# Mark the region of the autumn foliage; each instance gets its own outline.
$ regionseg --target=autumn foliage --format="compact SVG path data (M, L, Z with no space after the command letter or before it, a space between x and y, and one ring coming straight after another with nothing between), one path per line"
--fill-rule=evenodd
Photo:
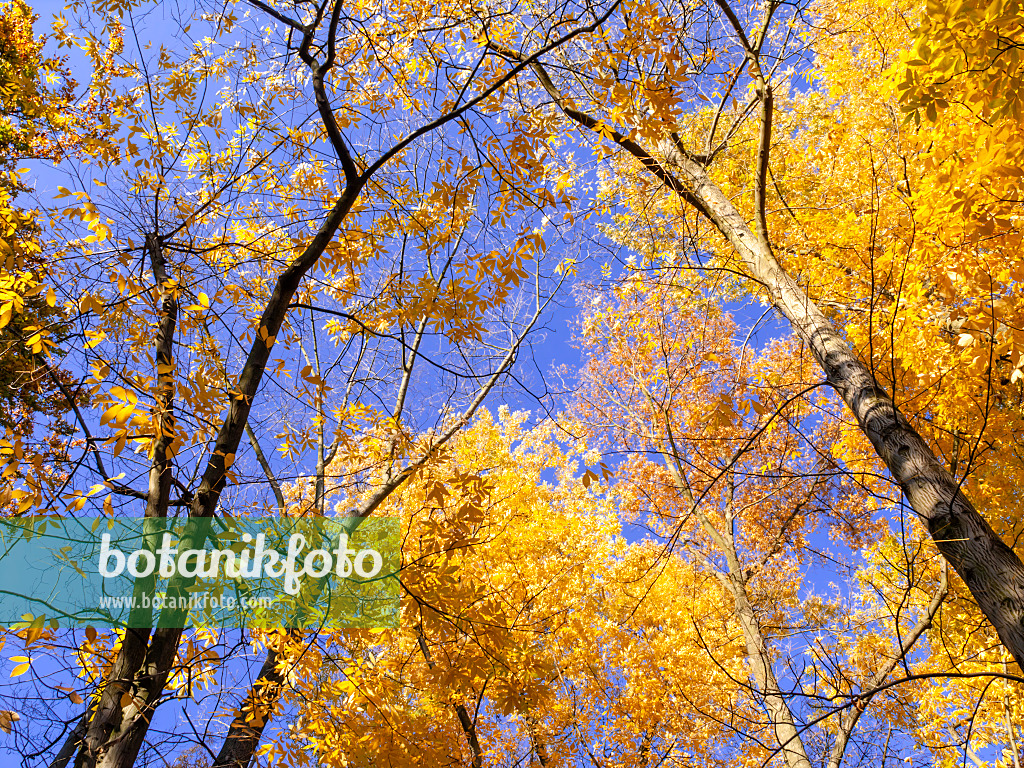
M0 744L8 763L59 768L313 766L783 766L926 765L1018 768L1024 755L1024 566L1020 558L1024 408L1024 273L1019 226L1024 171L1021 7L1013 2L797 2L400 2L305 0L162 4L134 0L73 0L60 12L15 0L0 5L0 505L4 517L383 516L401 527L399 626L360 630L69 627L42 612L19 617L0 633L6 661Z

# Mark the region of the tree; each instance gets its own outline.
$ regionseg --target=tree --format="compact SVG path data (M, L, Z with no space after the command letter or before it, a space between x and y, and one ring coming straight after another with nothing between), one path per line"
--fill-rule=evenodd
M28 763L118 766L181 758L182 763L246 767L263 758L282 764L595 764L602 765L878 763L921 747L930 761L987 760L1002 742L1018 760L1019 670L980 623L972 594L1019 664L1022 643L1020 560L1000 537L1014 540L1017 460L1012 448L1020 409L1012 226L986 212L954 231L958 193L983 167L948 171L964 153L961 135L902 124L888 71L901 55L897 30L913 10L854 3L735 8L727 4L394 5L255 1L213 9L181 23L144 3L79 3L54 24L54 41L82 50L95 73L84 100L48 93L54 124L75 104L104 104L71 153L50 156L44 179L61 177L56 205L39 193L36 236L53 292L52 315L36 286L18 287L9 304L47 317L34 356L74 431L65 472L48 470L42 448L8 442L3 490L10 513L145 515L149 525L256 510L285 516L390 515L403 522L403 626L382 632L185 632L181 613L154 629L62 634L37 616L9 635L23 720L0 716ZM580 341L589 357L569 416L532 427L503 410L496 423L481 407L510 382L549 304L570 278L585 299ZM588 286L574 247L596 233L633 250L614 286ZM758 294L792 323L797 338L767 346L739 330L736 301ZM829 595L809 575L827 562L849 589ZM20 87L33 83L32 56L12 59ZM925 522L935 544L904 515L907 501ZM28 100L13 95L4 108L14 116ZM964 581L938 566L935 545Z
M935 724L917 719L923 711L954 727L961 724L930 690L927 681L972 664L969 654L946 660L941 649L957 634L958 620L947 605L947 581L928 544L885 533L865 510L873 494L827 464L804 429L832 438L840 427L837 405L800 399L814 360L793 354L796 343L779 343L759 353L748 350L706 286L685 277L653 283L639 276L586 310L582 327L589 358L576 425L588 438L565 441L552 421L524 430L524 414L502 413L497 424L485 414L452 441L443 460L387 500L382 511L403 519L405 604L400 628L375 634L337 634L324 646L293 645L285 655L283 698L294 702L294 726L271 742L267 754L287 765L312 754L320 765L511 765L537 761L541 765L767 764L775 760L793 765L881 762L923 741L937 758L948 758L950 746L926 741ZM871 551L865 562L815 550L816 525ZM848 578L850 593L829 595L800 582L810 563ZM604 483L577 468L613 451L628 457ZM670 550L650 539L630 543L620 535L619 521L646 526L677 544ZM963 688L965 701L976 702L977 690Z
M581 87L579 66L561 78L540 61L531 66L539 88L566 119L632 159L633 169L651 176L649 184L662 186L697 215L700 223L690 224L698 268L708 267L701 254L727 242L720 265L750 279L788 322L817 361L828 382L848 406L862 432L943 553L966 584L1018 664L1024 663L1024 565L964 494L959 480L947 469L889 393L873 367L861 359L847 337L792 275L782 259L787 255L774 241L769 214L769 199L788 215L784 198L774 198L776 181L771 162L774 153L777 81L788 75L781 67L799 53L793 12L770 1L743 15L724 1L690 13L681 9L670 16L649 8L621 17L612 45L595 38L580 39L579 48L563 49L562 57L579 56L591 63ZM746 148L741 154L751 170L717 182L714 171L738 142ZM713 98L718 102L712 109L683 113L684 101ZM489 44L512 61L524 61L520 53L497 40ZM756 114L755 124L740 136L748 114ZM736 189L749 204L738 205L728 193ZM746 90L747 104L733 103L733 96Z
M0 271L0 344L4 350L0 364L0 425L5 431L4 447L9 451L30 451L49 467L46 473L30 470L25 477L29 483L59 482L68 457L64 443L73 431L64 419L81 395L75 393L71 373L47 366L44 353L60 343L66 330L63 311L56 306L56 295L49 280L35 211L23 209L16 201L19 196L29 192L19 162L44 159L53 162L86 152L109 153L109 128L97 115L113 106L101 89L111 73L108 61L97 60L95 81L76 104L74 83L66 59L43 55L46 37L35 38L32 27L37 18L24 2L16 1L0 5L0 230L0 249L5 260ZM40 437L33 434L40 426L45 433Z
M766 759L780 753L787 766L841 765L860 718L878 690L906 660L933 621L947 591L944 573L935 587L927 583L935 576L926 566L907 573L901 601L913 605L921 592L933 592L910 625L900 627L912 613L887 615L862 594L847 597L864 628L850 645L834 622L841 614L840 602L817 594L798 609L802 575L827 563L813 544L816 527L827 528L830 541L855 552L882 538L883 524L871 514L881 497L871 479L840 472L829 447L838 442L842 415L826 397L815 396L814 363L794 342L772 344L758 354L737 338L735 323L719 307L715 285L673 270L656 272L656 281L639 274L587 312L582 326L584 347L592 351L581 394L581 428L604 442L605 450L628 455L628 472L621 482L625 504L652 521L655 531L687 553L687 559L720 581L744 650L751 680L746 695L758 706L741 733L749 741L775 746ZM807 641L814 666L802 671L792 657L783 663L784 682L776 670L782 637L802 637L807 632L817 636ZM834 701L837 693L856 699L853 708L807 713L798 691ZM817 722L833 734L824 743L812 733ZM902 690L894 701L906 707ZM839 554L827 558L842 567Z
M73 409L82 447L75 471L53 494L15 479L5 491L20 513L144 510L145 519L162 520L179 509L198 520L246 504L246 480L258 471L265 496L283 504L286 478L259 446L272 428L297 477L317 478L306 514L323 514L327 489L344 492L350 515L365 517L426 464L469 419L513 363L551 288L529 217L557 200L522 169L536 157L524 125L501 125L489 117L515 72L469 34L453 39L452 29L475 27L500 9L467 17L461 8L434 9L441 17L426 18L420 3L348 16L339 2L277 8L254 2L245 46L226 38L242 21L232 8L193 22L203 31L185 50L166 48L124 64L127 92L110 117L120 154L91 153L77 170L88 188L61 188L47 235L52 274L76 344L62 364L81 373L91 407ZM51 765L134 765L167 690L187 691L210 657L183 636L181 615L162 618L159 628L126 630L119 638L85 637L84 667L96 682L81 713L68 720ZM135 40L146 37L147 9L125 4L106 10L84 7L80 24L113 28L121 17ZM536 42L539 52L552 49L602 17L576 25L571 7L559 6L549 18L565 20L564 31ZM231 731L223 760L248 765L260 736ZM279 406L260 391L269 367L296 377ZM54 632L25 631L22 640L34 650L53 648ZM494 221L520 236L497 242L486 230ZM425 382L441 384L435 396L415 397ZM508 32L533 41L529 27L511 25ZM8 466L31 464L31 457L14 452ZM527 304L509 302L522 284ZM87 31L81 37L95 48L101 38ZM488 221L475 205L486 193ZM325 473L343 458L344 475ZM255 462L245 461L246 436ZM281 28L281 41L262 41Z
M277 760L298 761L311 750L320 765L372 765L383 761L406 765L508 765L536 761L544 765L564 765L597 753L607 765L635 765L637 749L655 760L685 753L699 754L726 741L710 718L699 720L677 696L726 718L730 707L730 676L740 667L736 644L724 638L727 618L718 608L719 591L678 557L658 565L662 552L647 542L628 545L619 535L615 509L596 482L583 483L575 472L580 453L559 443L553 421L526 430L523 415L503 409L497 422L485 413L453 441L442 462L388 499L384 513L401 516L408 547L402 572L405 595L401 628L374 635L340 634L290 667L308 670L293 677L288 694L297 704L296 727L270 749ZM724 658L724 666L696 680L688 671L709 661L704 642Z

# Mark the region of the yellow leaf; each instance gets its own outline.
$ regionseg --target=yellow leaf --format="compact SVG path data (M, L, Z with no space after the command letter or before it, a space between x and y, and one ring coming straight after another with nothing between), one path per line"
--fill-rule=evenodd
M17 664L10 674L11 678L20 676L21 675L28 671L31 665L31 660L29 657L21 656L13 656L9 659Z

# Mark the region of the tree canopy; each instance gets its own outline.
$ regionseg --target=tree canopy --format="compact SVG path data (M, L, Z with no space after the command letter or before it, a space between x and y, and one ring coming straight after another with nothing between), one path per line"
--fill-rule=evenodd
M445 2L302 0L154 3L149 0L73 0L60 10L16 0L0 4L0 516L31 539L53 518L142 521L154 535L172 521L341 518L350 534L367 518L391 520L399 532L398 619L376 629L206 626L187 610L133 606L124 627L77 626L44 609L14 618L0 632L6 668L0 739L8 763L59 768L313 766L828 766L904 764L1019 768L1024 752L1024 565L1021 561L1024 388L1020 6L1011 2L636 0ZM168 595L200 590L195 574L172 581ZM135 597L157 589L153 571L134 578Z

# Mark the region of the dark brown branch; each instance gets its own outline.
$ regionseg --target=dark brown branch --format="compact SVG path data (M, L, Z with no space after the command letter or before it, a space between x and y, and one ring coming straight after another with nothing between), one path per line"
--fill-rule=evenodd
M754 80L755 90L761 105L759 140L756 161L756 173L754 189L757 234L762 237L764 243L768 248L769 240L766 219L766 195L773 113L773 93L761 67L759 52L775 9L774 4L770 3L767 12L765 21L755 46L751 45L741 24L727 0L715 0L729 20L740 42Z
M133 681L145 662L151 630L145 628L151 621L152 613L137 597L152 593L156 580L156 573L136 579L133 591L136 605L131 609L123 641L86 733L76 765L94 766L102 759L103 763L116 766L133 764L137 751L130 740L123 737L130 721L125 715L125 710L134 708L136 691ZM173 409L174 383L173 359L174 337L178 311L177 284L168 271L161 239L156 233L148 233L146 240L157 295L158 325L155 343L157 372L156 411L156 434L152 439L152 457L144 518L151 521L145 528L147 533L156 530L155 522L166 518L172 481L172 446L175 436ZM145 544L155 546L155 542L148 540Z
M270 649L259 673L233 719L224 742L211 768L248 768L279 698L285 677L280 667L280 658L276 649ZM289 630L289 638L299 636L299 630Z
M329 25L327 42L328 46L328 53L323 63L318 63L309 51L308 42L311 36L309 31L299 54L311 72L316 105L329 140L343 168L347 185L356 186L359 179L359 172L341 132L331 104L326 92L325 79L335 65L335 42L342 4L340 0L336 0Z
M606 12L595 19L593 23L574 29L545 45L528 55L513 54L515 60L519 62L488 88L459 107L409 133L405 138L399 141L364 171L363 177L367 178L388 161L403 151L416 140L439 127L447 121L458 118L490 97L526 68L539 61L540 57L560 47L580 35L597 29L607 20L620 4L621 0L615 0ZM494 50L499 50L488 40L487 45Z
M551 80L538 58L534 58L529 64L542 86L554 102L565 115L578 124L598 134L609 138L636 158L647 170L653 174L675 193L684 199L700 212L701 208L698 200L692 196L684 184L671 173L652 155L636 142L625 136L620 132L572 106L563 96ZM528 59L500 44L489 40L487 46L509 59L526 63Z
M267 459L260 446L256 436L247 420L245 427L246 434L255 453L258 461L270 485L279 509L283 512L285 505L285 501L281 487Z
M766 245L770 243L766 217L766 197L773 115L773 106L774 102L771 86L762 80L759 85L759 93L761 105L761 122L757 155L757 170L754 189L754 202L756 217L757 234L761 237Z
M96 464L97 470L107 486L117 493L144 500L148 498L147 493L125 486L110 479L103 462L101 453L96 446L97 440L91 433L77 402L71 392L53 369L48 363L44 363L50 380L60 389L71 409L75 414L76 419L85 436L86 450L93 453Z
M463 703L453 705L463 733L466 738L473 756L472 768L482 768L482 750L476 732L475 723ZM432 659L423 634L422 625L417 625L417 641L422 654L429 668L433 669L435 665Z
M295 30L305 34L309 32L308 28L291 18L286 16L260 0L247 0L251 5L264 12Z

